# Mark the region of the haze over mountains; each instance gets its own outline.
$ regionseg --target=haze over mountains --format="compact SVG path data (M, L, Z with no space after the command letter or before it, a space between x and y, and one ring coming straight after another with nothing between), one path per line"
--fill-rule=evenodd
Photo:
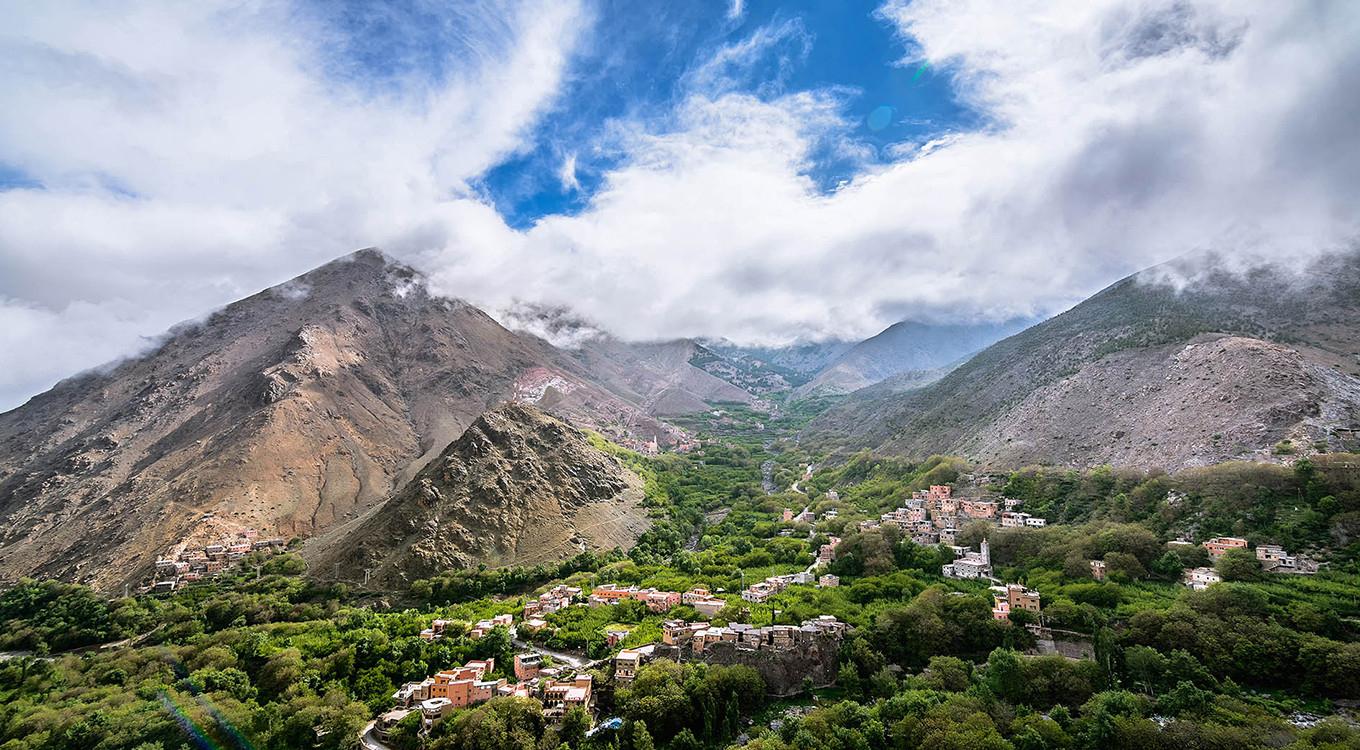
M1018 319L999 323L957 324L926 324L906 321L895 324L877 335L855 345L824 368L809 382L799 387L795 395L801 398L818 395L838 395L852 392L899 374L914 371L916 379L921 386L941 376L952 366L959 364L970 355L999 340L1026 328L1037 321Z
M597 537L560 533L586 524L593 503L617 515L597 538L624 545L646 522L620 494L634 480L601 468L587 489L569 467L598 460L554 420L664 447L685 435L665 420L729 402L763 405L773 391L798 399L855 391L812 423L799 439L837 454L862 448L911 457L953 452L998 469L1039 462L1082 467L1104 463L1176 469L1229 458L1266 456L1279 441L1354 449L1360 421L1360 267L1355 255L1327 257L1301 275L1266 269L1243 275L1206 271L1203 262L1172 264L1124 280L1062 315L987 346L1021 324L935 326L901 323L864 342L801 343L784 349L744 347L719 339L631 343L571 321L563 311L509 322L518 332L464 302L430 295L419 272L370 249L352 254L170 332L155 352L67 380L0 418L0 578L44 574L110 588L135 579L170 545L230 527L284 536L325 537L308 552L319 560L359 560L403 581L441 565L540 560L571 554ZM429 482L459 510L438 513L456 547L432 548L412 509ZM378 526L383 543L341 542L361 517ZM475 515L491 496L511 499L493 524ZM552 417L513 410L478 419L508 400L535 405ZM530 548L515 540L546 533ZM387 564L378 549L405 556Z

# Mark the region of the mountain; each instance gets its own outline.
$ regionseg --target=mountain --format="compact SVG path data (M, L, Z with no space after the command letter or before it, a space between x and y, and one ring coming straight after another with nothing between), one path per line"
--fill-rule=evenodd
M702 338L697 340L704 350L695 364L714 374L755 393L801 386L855 345L853 341L833 339L818 342L796 341L784 346L742 346L723 338Z
M1012 320L999 323L975 324L928 324L906 321L896 323L878 334L853 346L824 367L808 382L800 386L794 393L795 398L846 394L876 383L899 373L933 371L956 365L968 356L1033 324L1032 320ZM923 376L919 374L914 377L919 381Z
M724 368L704 368L715 356L693 339L645 342L628 342L615 337L566 307L521 303L512 309L501 311L500 316L507 326L521 334L538 338L567 352L595 380L656 416L670 416L694 413L708 409L707 401L753 401L760 389L746 387L757 384L727 377Z
M380 586L406 586L414 579L483 562L491 566L532 565L574 555L583 549L605 550L629 545L650 524L640 507L643 480L591 445L581 432L532 407L510 404L488 411L393 496L367 515L309 542L302 552L312 568L324 572L338 566L342 577L352 578L367 568Z
M0 580L38 574L94 584L104 590L138 579L170 545L249 527L268 535L311 536L365 512L407 481L485 411L512 396L584 425L611 424L665 441L674 429L648 414L648 400L671 390L686 399L728 394L728 385L687 365L684 351L667 358L650 348L646 358L623 347L600 346L583 357L534 337L514 333L468 303L430 295L420 274L375 250L359 251L171 331L153 352L69 379L0 417ZM628 354L623 366L608 358Z
M595 381L641 405L651 414L660 417L683 415L707 410L709 401L731 401L750 402L754 400L752 393L693 364L703 349L691 339L681 339L664 342L625 342L612 337L597 337L582 343L572 354Z
M1242 272L1223 271L1212 258L1188 258L1128 277L1064 313L987 348L931 386L907 391L871 388L854 393L815 420L803 433L803 443L835 449L868 447L885 454L920 457L935 453L958 453L997 468L1048 462L1072 467L1115 464L1176 469L1235 458L1268 457L1280 440L1282 454L1324 443L1332 449L1354 449L1360 423L1360 256L1323 256L1301 271L1265 266Z

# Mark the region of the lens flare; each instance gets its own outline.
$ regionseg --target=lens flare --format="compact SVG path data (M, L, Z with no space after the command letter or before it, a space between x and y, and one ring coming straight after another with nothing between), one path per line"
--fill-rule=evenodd
M920 67L912 77L911 82L915 82L919 78L929 65L929 63L927 62Z
M201 750L221 750L170 696L165 690L159 690L158 695L160 703Z
M867 124L870 129L876 131L882 130L891 124L895 111L891 106L885 105L880 105L871 112L867 119Z
M255 750L252 743L225 717L205 694L201 685L194 681L182 663L167 649L163 651L163 657L167 663L186 686L197 701L209 714L219 726L240 750ZM162 702L163 706L170 696L166 695ZM188 720L187 715L181 713L184 719ZM193 728L198 729L195 723ZM171 701L172 705L178 706Z

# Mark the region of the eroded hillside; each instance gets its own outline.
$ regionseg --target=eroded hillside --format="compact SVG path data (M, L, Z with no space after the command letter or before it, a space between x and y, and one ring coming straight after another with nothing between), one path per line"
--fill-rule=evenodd
M368 569L378 585L403 586L420 577L484 562L490 566L539 564L575 554L583 549L602 550L629 546L650 524L638 504L642 498L642 480L612 457L594 448L580 431L529 406L508 404L487 412L404 487L372 513L309 543L305 554L313 568L323 573L338 567L342 576L353 578Z

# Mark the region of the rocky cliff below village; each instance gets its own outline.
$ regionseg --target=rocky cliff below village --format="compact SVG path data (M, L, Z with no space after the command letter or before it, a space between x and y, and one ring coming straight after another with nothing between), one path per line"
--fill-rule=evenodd
M338 568L343 579L361 578L368 569L374 585L398 587L445 570L476 565L531 565L571 556L586 548L597 551L629 546L650 524L639 505L643 497L642 480L612 457L594 447L580 431L532 407L509 403L485 413L393 496L369 514L308 543L303 553L313 570L324 577Z

